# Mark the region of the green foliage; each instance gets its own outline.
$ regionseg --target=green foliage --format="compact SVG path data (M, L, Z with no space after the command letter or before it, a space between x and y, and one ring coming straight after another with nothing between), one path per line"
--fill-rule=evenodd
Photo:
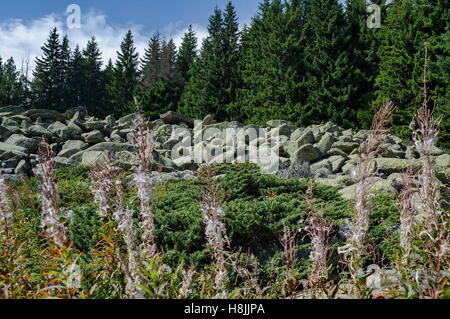
M208 114L212 114L218 121L228 119L228 110L236 100L236 86L238 82L237 66L239 51L239 29L235 9L233 5L229 2L224 12L216 8L213 15L209 18L208 32L208 36L203 43L201 53L191 70L189 83L187 84L185 93L182 99L179 111L184 114L195 117L201 118Z
M13 58L8 59L4 64L0 56L0 106L5 105L14 105L22 103L25 99L27 94L27 84L21 73L17 71L15 63Z
M242 79L242 84L238 91L238 105L242 106L241 116L256 124L261 124L270 119L285 119L298 123L301 101L304 96L301 89L301 84L303 69L303 59L301 35L303 18L301 6L297 1L283 3L279 0L265 1L260 5L260 13L253 20L251 25L242 34L242 49L240 65L240 71Z
M121 44L117 59L114 68L114 76L110 91L113 100L114 114L119 116L124 115L130 111L130 106L133 101L134 92L137 87L139 78L138 63L138 54L134 45L134 40L131 31L128 31L125 36Z
M153 119L158 119L160 114L164 113L171 110L176 110L182 94L182 85L180 82L172 80L163 80L155 83L149 87L142 87L136 90L136 95L139 99L144 115Z
M393 201L391 196L382 194L376 196L373 198L372 209L370 213L370 229L368 237L368 243L371 247L372 253L375 259L371 262L382 264L383 262L395 260L395 255L398 251L399 247L398 229L400 221L400 214L395 201Z
M186 83L190 80L190 72L191 68L195 61L197 57L197 41L196 34L191 25L190 25L182 40L177 57L176 63L176 67L178 71Z
M394 1L388 8L386 21L381 31L381 46L379 52L380 62L379 66L380 70L376 80L377 98L374 104L378 104L385 98L391 99L397 107L393 120L395 133L404 138L409 138L410 134L409 125L423 98L423 67L425 59L424 48L424 43L429 42L429 60L430 67L428 75L431 79L429 88L431 97L437 103L437 113L447 115L443 125L443 136L448 136L449 118L448 120L449 109L446 89L449 84L448 70L445 66L448 55L448 43L445 39L445 34L449 27L450 7L447 1L432 0L434 1L416 0L414 1ZM443 138L443 145L448 144Z
M55 110L64 111L63 107L61 104L64 94L64 74L67 72L65 63L63 63L63 58L61 44L59 38L59 34L56 28L51 31L47 41L42 48L43 56L36 59L36 67L33 73L34 79L32 84L34 100L33 103L35 107L55 109Z
M97 206L91 203L85 205L76 207L70 211L72 212L68 229L68 233L70 242L73 242L74 247L79 250L83 252L88 252L97 244L100 239L99 237L100 231L100 219L97 213Z

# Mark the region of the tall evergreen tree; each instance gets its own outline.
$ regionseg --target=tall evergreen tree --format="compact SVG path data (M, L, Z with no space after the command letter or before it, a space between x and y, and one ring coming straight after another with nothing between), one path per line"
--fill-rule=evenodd
M139 73L138 66L139 60L134 43L132 32L128 30L121 44L114 70L114 78L112 86L112 91L114 102L114 113L118 115L126 113L131 107L135 90L139 82Z
M1 55L0 58L0 106L4 106L5 104L3 100L4 92L4 80L3 61Z
M36 66L34 72L33 71L34 79L32 84L34 99L34 107L47 108L63 111L64 109L61 104L62 100L62 96L64 89L64 83L60 80L62 79L63 69L61 57L61 46L57 29L55 27L50 33L48 40L42 48L43 56L36 59Z
M279 0L265 0L260 6L258 15L254 17L249 28L244 31L242 42L242 58L240 66L242 81L242 87L239 91L239 96L238 100L243 109L240 113L244 113L250 122L262 124L271 119L285 119L300 123L300 114L302 97L300 85L303 69L302 62L303 58L302 51L301 33L303 28L303 14L300 2L295 1L283 3Z
M372 102L374 98L375 88L375 81L378 71L379 58L377 54L380 44L381 29L377 28L368 29L367 22L368 15L367 10L367 0L347 0L346 4L347 34L349 37L349 59L354 70L352 82L356 87L356 91L351 102L356 113L356 118L358 121L354 123L355 126L367 128L370 124L372 117ZM381 0L376 3L382 8L382 17L385 17L385 1Z
M231 71L237 68L236 61L233 57L226 57L226 54L237 51L238 41L234 40L239 37L238 32L237 20L234 7L229 3L223 16L221 9L215 8L214 13L209 20L208 30L209 36L203 41L202 51L199 58L192 68L191 78L186 87L185 93L181 103L180 111L186 114L196 117L201 117L209 113L213 115L218 120L224 120L228 118L228 111L232 103L235 103L235 88L230 84L236 82L235 76L236 72Z
M83 51L83 67L82 65L83 73L83 93L82 100L89 113L95 115L106 115L107 113L102 102L105 96L105 85L102 71L101 70L102 64L101 53L94 36L92 37Z
M179 74L175 66L177 54L177 48L172 38L168 42L164 41L161 52L161 75L163 79L174 80L180 80Z
M1 59L0 60L0 105L14 105L21 104L23 97L23 91L21 87L20 76L20 72L17 71L15 63L13 58L9 58L2 66Z
M195 31L193 29L192 25L189 25L188 30L184 35L178 53L176 61L176 67L178 71L186 83L190 78L190 70L197 56L197 39Z
M307 93L306 101L303 107L302 120L303 124L317 123L324 119L328 119L340 125L350 126L355 123L355 106L352 101L356 100L357 93L356 86L352 81L354 76L355 68L349 59L349 43L350 39L346 33L346 22L342 6L335 0L304 0L307 14L305 21L305 35L306 45L304 50L305 60L305 74L302 85Z
M240 58L240 38L239 25L236 10L232 2L228 2L223 14L223 25L222 29L223 45L222 53L224 60L223 71L225 75L225 83L222 85L225 91L223 104L226 109L226 118L231 119L238 119L240 112L240 108L237 104L237 90L240 84L238 65Z
M172 39L168 41L163 40L156 34L150 41L149 47L146 51L145 57L142 61L143 65L142 69L144 74L142 84L136 92L140 100L141 105L146 115L152 118L157 118L162 113L172 110L176 110L182 93L182 86L181 79L178 72L175 67L176 57L176 47Z
M148 47L145 51L144 56L141 60L142 82L143 86L149 87L158 81L161 73L162 49L162 41L158 32L150 39Z
M71 108L71 102L69 82L71 58L71 51L67 35L65 35L61 43L61 49L60 64L61 70L60 79L62 87L61 90L61 105L65 108Z
M390 3L386 20L382 28L382 40L379 52L380 64L380 70L376 80L377 96L375 103L379 104L385 98L391 99L397 107L393 117L394 127L394 132L404 138L410 137L409 125L422 99L424 52L424 42L433 42L429 51L432 60L436 60L435 48L439 41L435 42L444 31L445 25L439 16L449 12L443 8L445 2L434 0L430 1L418 0L403 1L397 0ZM435 90L431 84L430 91ZM442 12L435 11L436 7Z
M83 104L82 98L84 93L83 90L84 85L83 70L83 58L82 53L78 45L77 45L74 50L71 57L70 62L69 73L68 77L69 97L69 103L71 107L79 106Z

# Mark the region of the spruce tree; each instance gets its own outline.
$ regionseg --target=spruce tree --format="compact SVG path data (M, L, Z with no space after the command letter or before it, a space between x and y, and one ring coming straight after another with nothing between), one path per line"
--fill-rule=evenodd
M60 60L61 70L60 79L62 87L61 94L61 105L66 109L72 107L70 93L71 95L69 84L70 86L69 79L70 74L71 54L71 50L69 44L69 40L66 34L61 43L61 53Z
M376 105L380 104L384 99L391 99L396 106L396 111L393 116L394 132L404 138L409 138L410 134L409 125L422 98L424 50L424 42L428 39L424 32L424 24L426 20L422 6L420 6L418 0L404 1L396 0L389 6L387 17L381 29L382 33L382 39L379 54L380 63L379 66L379 73L376 79Z
M105 95L105 85L103 75L101 70L102 64L101 53L94 36L92 37L83 51L83 64L82 68L83 72L83 94L82 98L83 104L91 115L102 116L107 115L107 113L102 102Z
M301 116L303 124L318 123L326 119L341 125L348 126L354 125L356 118L356 112L354 102L357 95L356 84L351 82L354 77L355 68L349 58L349 43L350 39L346 31L346 22L342 6L335 0L305 0L306 15L305 24L305 37L306 43L304 51L305 59L304 63L305 71L302 85L307 95Z
M47 41L42 48L43 53L42 57L36 59L36 66L34 72L33 71L34 79L32 85L33 91L34 107L47 108L63 111L64 109L61 104L64 87L64 83L61 81L63 72L63 68L61 58L61 46L57 29L55 28L51 31Z
M17 71L15 63L13 58L9 58L2 66L0 59L0 105L16 105L21 104L23 98L22 93L20 79L20 72Z
M0 106L4 106L5 105L4 98L4 87L3 62L1 55L0 57Z
M176 67L178 71L186 83L190 78L190 70L197 56L197 41L196 34L191 25L189 25L188 30L184 35L178 53L176 61Z
M187 86L181 102L180 111L188 115L199 118L211 113L219 121L229 119L228 112L233 102L235 104L235 86L231 83L236 83L235 77L238 72L234 72L237 67L236 60L233 56L225 56L232 52L236 52L239 42L234 40L239 37L238 32L237 20L234 7L229 3L224 15L218 8L215 8L214 13L210 18L208 28L208 37L204 40L200 56L192 67L191 78Z
M366 128L370 125L373 113L371 104L374 98L375 88L375 81L378 71L379 58L377 54L379 48L381 32L380 28L368 28L367 23L368 14L367 11L367 0L347 0L346 5L347 33L350 38L349 45L349 60L354 69L352 83L357 87L351 103L356 114L356 120L353 126ZM385 9L384 0L376 3ZM385 12L383 9L381 18L385 16Z
M131 105L134 96L135 90L139 82L139 73L138 66L139 60L134 43L132 32L128 30L121 44L114 70L114 78L112 86L112 91L114 102L114 112L116 115L120 115L124 114L131 109Z
M433 41L434 43L431 53L435 55L430 63L429 70L431 91L430 92L431 97L436 106L436 114L443 117L440 129L439 142L438 146L442 147L447 150L450 150L450 27L447 32L443 34Z
M143 60L143 80L141 85L136 92L146 116L153 118L157 118L161 114L171 110L177 110L182 91L182 83L178 72L175 67L176 55L176 47L172 39L168 41L163 40L156 34L151 40L145 56Z
M222 29L223 45L222 53L224 60L223 70L225 78L225 82L223 84L223 88L225 92L223 101L226 113L223 115L228 119L240 119L240 109L237 104L237 90L240 84L238 65L240 58L240 36L238 19L235 8L232 2L228 2L223 14L223 25Z
M162 41L158 32L150 39L148 47L145 51L144 56L141 60L142 85L145 87L149 87L158 81L161 73L162 49Z
M299 1L293 1L289 3L284 3L280 0L269 1L265 0L260 6L258 15L254 17L250 26L243 32L242 43L242 59L240 65L242 85L238 95L238 100L243 109L240 113L244 113L250 123L262 124L271 119L285 119L301 124L301 108L302 94L300 86L303 69L302 62L303 58L302 51L301 33L303 28L303 13Z
M167 42L163 42L161 53L161 78L168 80L180 80L180 76L175 67L177 52L176 46L172 38Z
M114 105L114 101L113 86L115 73L114 70L114 65L111 59L109 59L107 64L105 68L102 72L103 82L104 80L105 94L102 105L103 104L105 106L105 110L107 110L111 113L111 110L108 110L110 107Z
M74 50L71 57L68 77L69 97L70 97L69 102L70 106L73 107L79 106L84 104L83 98L84 96L83 87L84 89L83 66L83 58L82 53L78 45L77 45Z
M221 89L221 62L221 57L222 39L221 34L223 22L221 10L216 7L213 15L209 18L208 33L208 37L203 41L201 53L197 61L193 66L190 80L186 87L184 95L181 102L180 111L184 114L197 118L201 118L208 114L212 114L217 118L220 107L224 107L220 101Z

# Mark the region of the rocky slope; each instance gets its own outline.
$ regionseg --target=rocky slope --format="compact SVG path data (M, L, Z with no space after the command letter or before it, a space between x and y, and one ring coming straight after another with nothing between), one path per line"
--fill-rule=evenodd
M199 121L170 112L162 115L160 120L149 122L155 141L154 161L161 169L162 173L155 173L160 179L177 178L194 178L194 172L198 165L191 156L200 143L206 151L202 162L217 162L218 157L234 160L243 160L255 148L264 147L277 156L277 169L270 172L285 177L296 177L313 176L318 181L324 184L343 187L342 192L344 197L352 197L352 181L350 176L358 151L358 147L364 138L366 131L345 130L331 123L303 128L298 128L286 121L274 120L268 122L265 128L252 125L243 127L239 122L216 123L210 115ZM28 109L18 106L0 107L0 171L12 179L32 174L38 160L37 152L39 139L46 138L56 155L56 166L89 165L108 153L112 155L123 169L129 169L136 163L137 159L134 154L135 148L132 144L134 113L116 120L111 116L101 119L90 117L83 107L71 109L62 114L55 111L42 109ZM385 150L382 158L377 159L377 165L380 175L375 182L373 191L383 191L395 194L401 184L400 173L410 165L421 165L414 146L408 145L395 136L388 136L384 146ZM433 154L436 158L437 175L443 188L448 188L450 173L450 155L435 147ZM258 132L257 136L250 134L244 138L244 143L236 147L230 147L227 142L234 139L237 134L225 133L224 129L235 129L237 133L241 128ZM173 152L182 141L184 152L190 156L173 157ZM198 140L199 132L203 133ZM202 125L201 130L195 129Z

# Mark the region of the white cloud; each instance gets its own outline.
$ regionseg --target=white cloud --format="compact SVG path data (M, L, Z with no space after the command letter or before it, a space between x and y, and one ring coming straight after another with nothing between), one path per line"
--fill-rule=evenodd
M69 38L72 49L78 44L82 49L94 34L99 44L103 57L103 61L105 65L110 58L114 61L121 42L125 33L130 29L133 33L136 47L141 57L150 39L154 32L147 33L143 31L143 27L139 25L133 25L127 28L110 24L105 15L92 11L82 15L82 25L80 29L68 29L66 25L66 15L50 14L41 18L29 22L25 22L19 19L12 19L0 22L0 56L4 59L8 58L12 56L20 69L21 62L29 60L31 70L35 65L35 58L41 55L41 47L45 42L51 29L56 26L61 34L67 34ZM162 29L161 34L168 38L173 38L178 47L181 42L182 36L187 30L187 26L181 26L180 23L171 23ZM198 25L194 25L200 45L207 32L203 26Z

